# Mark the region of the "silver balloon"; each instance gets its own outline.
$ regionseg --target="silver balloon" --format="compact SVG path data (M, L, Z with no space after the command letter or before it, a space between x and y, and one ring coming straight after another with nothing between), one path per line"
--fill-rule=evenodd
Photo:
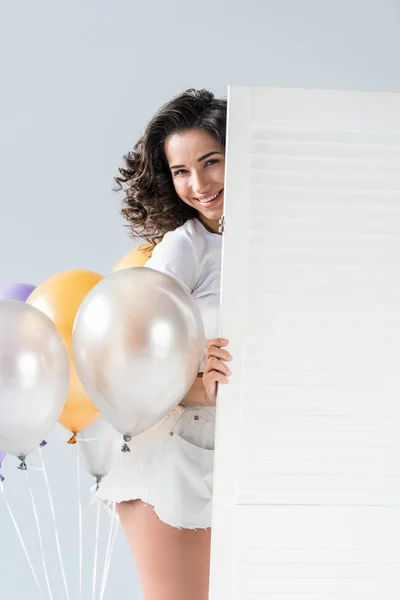
M129 441L130 437L151 427L181 401L193 383L200 368L205 342L202 318L197 306L191 296L171 277L146 267L136 267L118 271L106 277L91 290L81 305L75 321L73 335L73 352L78 374L87 393L101 413Z
M37 308L16 300L0 300L0 447L7 452L23 459L38 446L56 423L63 409L69 389L69 355L63 340L52 321Z
M113 444L119 440L120 435L112 425L106 421L103 417L99 417L89 426L77 434L76 438L79 445L79 449L82 453L86 470L94 477L97 489L101 480L109 471L112 465L113 453Z

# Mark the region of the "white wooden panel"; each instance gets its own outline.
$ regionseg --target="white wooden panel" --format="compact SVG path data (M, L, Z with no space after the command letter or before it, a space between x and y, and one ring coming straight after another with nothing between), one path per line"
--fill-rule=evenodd
M230 338L233 357L231 385L220 388L218 402L210 600L275 598L279 600L385 598L400 597L400 575L395 576L392 566L399 555L400 469L400 97L396 94L233 87L229 96L225 224L221 316L221 335ZM290 551L303 552L304 577L297 581L298 567L290 568L290 553L283 556L279 570L271 567L268 556L281 548L283 531ZM345 557L356 551L369 553L369 568L359 568ZM343 555L343 568L336 570L331 551L345 551ZM261 546L260 555L239 553L247 544ZM311 553L306 541L312 536L319 542ZM322 551L323 563L315 559ZM370 537L360 534L371 529ZM356 541L347 545L348 536Z
M262 598L277 600L300 600L375 599L393 600L400 596L400 575L399 571L400 549L400 507L359 508L272 506L238 506L235 517L235 527L237 536L241 543L235 548L233 568L235 575L232 599L251 600Z

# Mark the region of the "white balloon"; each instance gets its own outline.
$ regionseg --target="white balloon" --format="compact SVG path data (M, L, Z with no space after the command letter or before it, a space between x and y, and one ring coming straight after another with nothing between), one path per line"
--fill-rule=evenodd
M80 307L75 321L73 335L73 352L78 374L87 393L99 410L111 424L129 440L131 436L148 429L178 405L192 385L200 369L205 343L203 324L200 312L192 297L171 277L146 267L136 267L115 272L101 280L88 294Z
M82 454L84 459L85 468L95 479L97 487L101 480L109 471L111 467L113 458L113 444L120 439L120 435L113 426L106 421L103 417L99 417L89 426L77 434L76 438L79 445L79 450Z
M4 451L22 458L37 448L56 423L63 409L69 389L69 358L67 349L61 336L52 321L37 308L16 300L0 300L0 446Z

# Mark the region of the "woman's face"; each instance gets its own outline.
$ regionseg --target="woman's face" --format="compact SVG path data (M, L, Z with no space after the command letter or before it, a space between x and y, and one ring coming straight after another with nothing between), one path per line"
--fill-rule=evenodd
M165 151L175 189L181 200L198 211L201 221L214 232L218 232L219 220L223 215L224 193L225 156L225 149L206 131L199 129L192 129L168 137L165 143Z

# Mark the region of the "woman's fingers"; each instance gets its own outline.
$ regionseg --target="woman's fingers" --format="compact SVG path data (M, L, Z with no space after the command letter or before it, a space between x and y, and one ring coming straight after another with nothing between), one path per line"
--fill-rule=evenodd
M225 346L229 344L229 340L228 340L225 338L214 338L206 341L206 345L210 345Z
M207 370L208 372L213 371L219 372L225 374L226 376L230 376L231 372L228 366L223 362L219 359L213 356L212 356L207 359Z
M206 348L213 346L220 348L224 347L228 345L229 345L229 341L227 339L223 338L214 338L216 339L211 339L206 341Z
M223 349L222 347L228 345L229 341L223 338L215 338L217 339L208 340L206 344L206 358L210 358L212 356L221 360L230 361L232 360L232 356L228 351Z
M203 377L203 382L206 387L210 385L212 385L216 383L226 384L230 383L228 377L221 373L216 371L211 371L208 375Z
M206 358L208 359L212 357L214 357L221 360L228 361L228 362L232 360L232 356L230 354L227 350L224 350L214 346L210 346L206 351Z
M231 373L230 368L224 363L231 361L232 357L228 351L224 347L229 345L229 341L224 338L217 338L206 341L206 357L203 376L203 381L209 401L215 403L217 384L228 384Z

